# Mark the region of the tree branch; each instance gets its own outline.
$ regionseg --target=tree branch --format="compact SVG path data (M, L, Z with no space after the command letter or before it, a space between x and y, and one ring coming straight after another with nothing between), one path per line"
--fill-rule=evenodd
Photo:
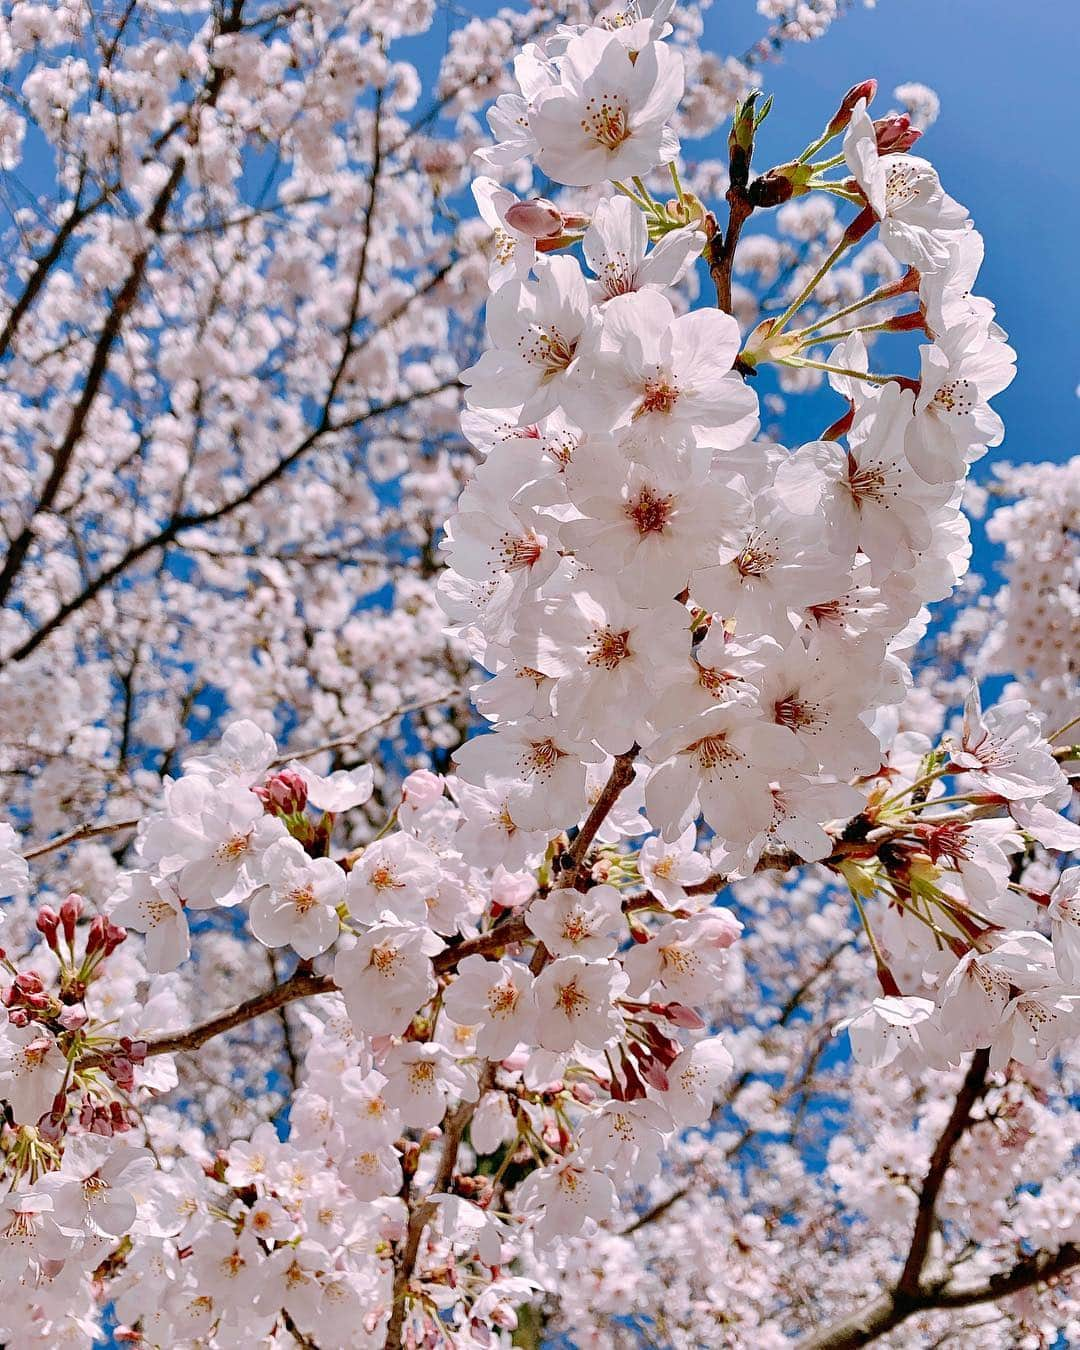
M968 1127L972 1109L984 1092L989 1068L989 1049L980 1049L975 1052L944 1129L932 1153L927 1173L919 1193L916 1218L908 1254L896 1287L897 1292L906 1295L914 1293L919 1287L928 1252L934 1224L937 1200L949 1168L954 1150Z
M969 1126L972 1110L985 1090L989 1064L989 1049L980 1049L975 1052L946 1124L932 1152L927 1172L919 1192L915 1224L903 1268L895 1286L845 1318L802 1342L800 1350L850 1350L868 1344L917 1312L937 1307L962 1306L966 1303L939 1302L948 1292L943 1284L924 1285L922 1278L934 1226L937 1201L956 1147ZM992 1291L991 1284L965 1292L967 1303L977 1303L1000 1295ZM1028 1283L1034 1283L1040 1277L1036 1274Z

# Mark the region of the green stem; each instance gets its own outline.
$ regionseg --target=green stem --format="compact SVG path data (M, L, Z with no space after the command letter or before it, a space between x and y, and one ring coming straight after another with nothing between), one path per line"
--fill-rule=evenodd
M850 245L846 233L814 274L809 282L773 324L770 330L770 337L781 333L794 315L810 297L817 286L827 273L836 263Z
M776 363L796 367L806 367L828 372L878 385L886 385L902 378L895 375L883 375L841 367L803 357L790 357L781 360Z

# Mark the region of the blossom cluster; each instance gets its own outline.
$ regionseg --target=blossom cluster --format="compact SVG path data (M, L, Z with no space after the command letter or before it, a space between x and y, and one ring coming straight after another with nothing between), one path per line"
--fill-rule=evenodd
M467 652L485 671L472 696L488 727L455 750L452 771L413 770L394 791L373 762L337 767L341 736L287 755L258 720L239 719L168 775L138 819L99 827L135 832L124 866L86 864L87 885L60 898L32 878L38 862L78 841L79 831L28 848L10 825L0 831L0 890L13 897L3 966L0 1332L14 1343L89 1346L110 1303L129 1342L151 1346L508 1344L521 1314L554 1291L575 1308L565 1271L591 1250L609 1267L588 1315L618 1306L617 1272L672 1181L663 1158L699 1177L722 1168L740 1147L716 1132L728 1107L769 1130L762 1030L770 944L800 946L767 909L779 894L821 967L850 954L845 1028L860 1073L952 1074L976 1050L1000 1078L987 1110L1049 1130L1033 1085L1080 1027L1080 870L1054 861L1080 844L1069 808L1078 755L1067 731L1017 697L984 709L975 690L954 722L923 729L910 665L930 612L964 577L971 547L960 504L969 467L1003 436L990 402L1011 380L1014 359L990 302L974 294L982 238L922 157L909 115L871 119L872 80L856 86L798 158L753 176L754 134L769 109L753 94L737 104L730 134L726 224L680 176L687 65L663 3L553 28L525 46L494 103L476 191L489 295L486 348L464 372L463 432L480 462L446 527L438 599L451 624L451 662ZM287 1111L212 1143L185 1123L183 1061L251 1021L278 1018L288 1063ZM741 226L756 211L821 201L828 249L749 333L739 329L732 289ZM374 309L358 347L349 334L316 426L344 434L372 410L362 389L383 362L385 407L396 401L402 313ZM765 367L828 381L843 403L819 439L788 449L763 433L752 378ZM223 1010L195 1009L188 973L223 935L266 955L271 985ZM774 1246L757 1214L717 1215L700 1195L687 1231L729 1246L731 1280L762 1279ZM362 647L378 623L357 618L338 643L310 639L343 706L298 720L334 733L349 704L350 641ZM1019 1132L1001 1144L1000 1201L1044 1243L1048 1207L1014 1198L1034 1164ZM382 99L393 124L412 96L407 70L390 77L371 42L361 48L386 78L372 119L370 210L382 161ZM868 240L891 261L875 288L829 298L828 277ZM207 158L193 157L211 189L239 171L206 122ZM494 30L489 55L455 43L449 67L470 80L507 44ZM829 1184L859 1191L851 1150L829 1146ZM333 149L297 133L309 188ZM818 864L810 878L762 892L760 874ZM884 346L915 361L909 376L870 367ZM418 587L422 652L433 659L431 607ZM186 412L197 440L199 397L188 351ZM567 194L554 200L527 195L534 171ZM330 64L324 98L363 72ZM438 361L406 378L413 392L434 390ZM751 1326L759 1306L746 1282L734 1316ZM718 306L687 307L706 270ZM889 1208L885 1184L858 1193L863 1208ZM237 32L226 66L239 78L248 44ZM296 256L293 285L302 292L318 268ZM273 69L253 76L266 117ZM366 235L352 304L365 300ZM733 881L741 913L714 900ZM891 1164L886 1133L865 1150ZM447 102L473 98L450 80Z

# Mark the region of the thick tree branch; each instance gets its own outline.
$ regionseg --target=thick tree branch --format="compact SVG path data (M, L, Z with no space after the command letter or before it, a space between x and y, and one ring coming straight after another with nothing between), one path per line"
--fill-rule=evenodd
M1040 1252L1024 1258L1011 1268L993 1275L983 1284L968 1286L945 1284L922 1286L912 1294L886 1293L835 1324L801 1343L800 1350L849 1350L869 1344L919 1313L970 1307L1010 1296L1042 1283L1048 1283L1080 1267L1080 1244L1070 1243L1053 1252Z
M989 1049L979 1049L974 1055L945 1127L932 1153L927 1173L919 1193L915 1223L908 1253L896 1287L900 1294L911 1294L919 1288L933 1230L937 1200L949 1168L954 1150L970 1124L971 1112L984 1091L989 1067Z
M976 1051L955 1100L948 1120L933 1150L918 1197L916 1217L908 1250L901 1273L894 1287L840 1321L804 1341L800 1350L849 1350L867 1344L919 1311L940 1306L966 1306L962 1304L936 1302L944 1293L944 1286L924 1283L922 1278L935 1222L937 1201L949 1169L955 1148L970 1125L972 1109L985 1091L989 1064L989 1050ZM977 1302L998 1296L992 1292L977 1296L969 1289L968 1302Z

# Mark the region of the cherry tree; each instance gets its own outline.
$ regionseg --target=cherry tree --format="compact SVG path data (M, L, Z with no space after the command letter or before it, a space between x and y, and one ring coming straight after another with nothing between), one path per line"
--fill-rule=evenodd
M1049 1344L1079 1327L1080 1194L1073 1171L1080 988L1080 828L1071 814L1077 777L1077 465L999 467L987 488L968 472L1004 435L993 401L1012 379L1015 355L977 281L984 241L916 144L939 111L933 91L907 84L883 114L873 79L840 93L822 125L790 130L782 164L756 164L766 61L787 44L823 36L842 4L759 4L767 34L739 59L707 51L696 6L508 11L456 27L430 80L408 55L435 10L364 4L94 7L77 0L4 15L2 150L11 238L5 283L4 561L0 564L5 1024L0 1039L3 1337L18 1345L272 1346L675 1345ZM986 532L1003 546L1005 585L983 597L968 575L971 517L995 502ZM786 403L811 389L833 394L832 420L813 441L785 444ZM686 144L727 126L725 160L692 159ZM17 178L45 156L56 165L48 192Z

